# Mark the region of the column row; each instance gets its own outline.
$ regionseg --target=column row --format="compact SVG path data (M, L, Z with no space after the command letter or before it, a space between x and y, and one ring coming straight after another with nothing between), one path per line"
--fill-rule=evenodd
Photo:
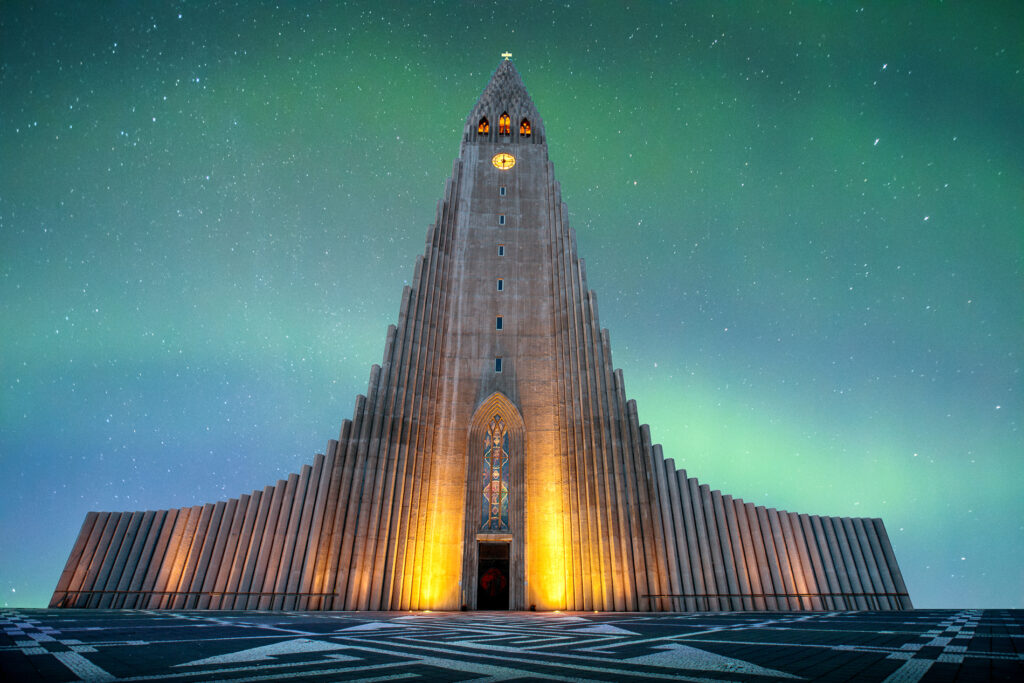
M790 610L893 610L913 608L881 519L825 517L775 510L733 498L687 477L685 470L676 470L673 461L663 459L659 447L655 450L656 466L665 476L659 476L659 497L668 505L671 514L665 515L667 551L676 556L672 571L679 573L669 609L687 611Z

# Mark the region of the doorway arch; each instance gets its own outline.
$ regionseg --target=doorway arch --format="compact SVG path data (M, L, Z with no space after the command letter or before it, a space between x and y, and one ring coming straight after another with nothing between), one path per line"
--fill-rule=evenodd
M503 571L504 564L492 561L507 556L507 610L525 610L525 460L527 451L526 430L521 413L512 401L500 392L495 392L482 401L474 413L468 428L464 552L462 574L462 604L469 609L477 609L481 604L480 591L502 586L494 570ZM483 602L492 609L503 604L499 596L497 604L490 594ZM498 503L497 510L484 510L484 500ZM507 509L502 504L502 490L507 496ZM495 464L498 470L497 485L493 484ZM481 590L481 578L487 586ZM503 552L502 545L507 545L507 553Z

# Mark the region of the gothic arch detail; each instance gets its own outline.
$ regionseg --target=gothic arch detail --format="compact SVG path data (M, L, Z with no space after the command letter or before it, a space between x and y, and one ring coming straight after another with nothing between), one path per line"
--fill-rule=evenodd
M508 397L500 392L494 392L480 403L470 422L467 443L467 474L465 532L464 536L462 604L470 608L476 608L476 582L471 578L476 576L479 541L509 542L510 546L510 580L509 609L526 609L525 584L525 517L526 501L525 462L527 450L526 430L521 413ZM498 479L494 478L494 465L498 465ZM485 507L485 500L492 505Z

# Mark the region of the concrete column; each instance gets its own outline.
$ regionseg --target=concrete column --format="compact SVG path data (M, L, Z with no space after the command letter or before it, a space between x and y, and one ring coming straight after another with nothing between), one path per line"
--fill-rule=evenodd
M243 564L239 566L240 572L237 583L231 592L235 593L233 609L246 609L250 598L245 594L252 590L253 578L263 543L276 486L266 486L259 496L258 504L252 524L248 547ZM252 498L256 500L256 491Z
M752 592L763 595L753 599L754 610L764 610L775 609L774 600L762 596L774 592L764 553L764 542L758 525L755 507L753 503L745 503L741 500L734 500L747 566L749 579Z
M697 534L697 526L695 521L693 503L691 499L691 491L685 470L679 470L675 474L679 491L681 516L685 537L685 550L688 556L692 586L692 592L695 597L687 599L686 606L687 611L702 611L708 609L706 599L698 597L707 594L704 578L704 569L702 565L701 552Z
M164 580L158 581L157 590L164 592L158 604L160 609L173 609L178 597L177 593L180 589L181 578L185 568L197 525L202 512L202 506L195 506L183 509L172 536L165 561L167 565L167 574L160 577Z
M855 599L849 595L854 592L846 572L844 561L831 517L818 517L817 522L821 528L822 538L824 539L823 550L827 549L834 570L839 592L844 594L839 603L839 609L848 610L857 609L857 604Z
M600 592L595 591L595 610L614 610L614 572L612 546L615 545L608 494L605 487L607 469L601 437L600 410L597 404L596 371L595 342L593 334L593 293L587 289L582 259L580 266L580 287L583 311L580 328L583 408L585 436L585 451L588 455L589 473L588 481L593 485L595 523L591 542L598 551L598 572L595 578L599 581Z
M91 590L92 586L90 575L90 571L99 556L99 562L101 562L110 536L117 523L118 514L102 512L97 520L88 540L82 558L82 562L76 572L71 585L72 590L79 591ZM90 596L85 593L73 593L67 605L74 607L88 607Z
M832 609L831 597L827 595L830 591L818 547L808 516L803 514L790 513L794 532L802 543L803 555L809 563L809 575L814 585L813 592L819 594L816 609L822 610L827 609Z
M775 508L769 508L766 512L772 535L781 580L782 592L790 596L786 599L791 610L799 610L803 608L801 599L794 595L800 592L794 580L789 554L787 548L787 543L791 543L791 539L787 538L782 527L781 518L784 513L780 514Z
M316 610L329 609L328 599L322 593L333 590L333 580L330 573L331 554L334 548L333 541L335 522L339 509L339 499L347 454L352 432L352 420L344 419L342 424L337 442L333 450L334 456L332 465L328 474L329 480L327 485L326 502L322 505L319 537L316 541L316 562L313 566L312 577L309 592L317 594L310 596L307 608ZM358 410L366 401L357 396L354 414L359 414Z
M121 600L124 596L116 596L108 591L115 590L123 572L131 547L135 540L143 516L142 512L122 513L122 521L127 522L120 539L115 539L116 549L116 555L113 546L107 560L108 568L105 579L99 579L95 589L103 591L98 597L97 607L104 609L114 606L116 602Z
M308 610L309 596L301 595L312 591L313 579L312 572L315 567L317 547L316 543L319 539L322 522L322 512L326 498L330 472L337 442L333 440L328 442L326 454L319 454L315 457L308 484L296 541L296 556L293 560L286 592L300 594L285 600L283 610Z
M126 591L124 599L119 606L126 609L133 609L140 599L136 591L140 590L152 553L152 549L159 535L163 512L149 510L144 513L143 519L135 545L126 565L126 569L118 586L118 590Z
M904 594L900 596L898 600L900 609L911 610L913 606L909 597L908 592L894 554L890 541L883 523L881 519L873 519L872 522L879 540L879 543L887 564L896 592Z
M360 503L366 471L366 456L375 415L379 408L381 367L373 364L358 432L353 429L353 437L349 444L349 454L351 459L347 458L339 502L339 515L336 519L335 535L338 543L336 556L332 547L332 569L335 597L329 609L346 609L351 566L351 556L356 537Z
M668 487L672 526L672 537L675 541L676 555L681 592L688 597L674 600L673 608L678 611L695 611L696 605L693 596L694 592L693 576L687 546L687 534L680 493L680 487L674 460L668 458L665 462L666 483Z
M113 561L116 549L127 525L131 513L112 513L100 538L88 570L83 586L83 590L96 591L98 582L105 581L110 565ZM83 600L79 605L94 609L98 605L102 595L94 592L90 592L82 595ZM112 553L111 545L116 545Z
M558 319L563 328L561 336L564 361L562 375L565 400L565 420L567 461L569 472L568 488L572 530L573 586L571 609L586 609L592 605L590 579L589 513L584 474L586 469L583 457L578 381L578 360L575 340L578 291L573 286L576 281L574 259L566 230L559 230L559 267L555 269L560 275L559 290L564 314ZM552 198L552 213L557 217L559 228L567 220L563 207Z
M250 582L246 589L250 594L246 599L246 610L258 609L262 598L260 594L265 590L264 583L269 562L274 546L278 520L281 515L282 507L289 492L287 480L279 480L271 491L269 507L261 535L260 550L257 555Z
M893 594L897 592L888 568L886 560L872 519L862 518L861 520L880 579L884 592ZM892 610L900 610L899 598L893 595L887 597L888 608Z
M840 519L849 547L853 562L853 567L858 579L862 592L866 593L865 600L866 608L874 611L881 607L873 593L876 592L871 580L852 518L845 517Z
M857 610L864 610L869 608L869 604L865 596L860 595L866 591L861 582L857 564L856 564L842 518L836 517L827 518L832 524L843 562L840 577L845 576L850 585L851 591L855 595L853 599Z
M787 590L786 585L783 581L781 567L778 557L774 535L772 531L768 510L763 506L756 506L755 510L759 526L764 542L763 548L764 550L777 610L784 611L790 609L789 598L783 597Z
M179 508L174 527L168 540L167 548L162 560L159 574L156 579L154 586L154 598L148 609L168 609L173 607L174 595L169 592L176 591L187 552L191 531L197 520L199 508L194 507L188 508Z
M368 546L366 551L369 583L366 605L370 609L385 609L390 603L390 585L385 586L385 579L390 583L391 574L388 570L386 560L389 549L391 524L396 490L400 490L404 471L404 462L401 458L403 439L410 421L412 386L409 372L418 342L416 330L406 324L397 327L396 336L400 350L396 352L398 366L394 371L394 397L382 441L386 445L382 448L381 459L382 484L378 512L370 514L377 521L371 532L375 543ZM411 299L411 293L407 287L403 294L402 308L407 310ZM401 321L407 312L399 316Z
M201 550L214 507L211 503L193 508L198 512L198 516L192 516L182 538L182 543L179 547L179 558L184 560L182 568L176 582L176 587L169 590L176 590L177 594L173 598L173 602L168 603L172 609L184 609L191 608L193 596L189 593L201 553Z
M778 590L773 581L773 577L771 563L768 558L767 542L761 524L761 519L764 515L764 508L747 502L744 506L751 536L751 542L756 561L755 566L757 570L762 592L766 595L764 599L765 609L773 611L784 609L786 605L784 602L780 605L774 595ZM775 569L777 574L777 565Z
M724 561L724 566L729 592L733 595L728 601L732 610L737 611L744 609L744 601L738 595L745 592L749 593L749 588L745 591L741 588L740 577L742 557L736 555L729 518L731 507L731 497L723 497L720 491L712 491L712 500Z
M671 593L671 587L666 552L667 544L664 531L665 527L662 517L662 510L658 495L656 471L662 466L655 463L654 448L651 439L649 426L643 423L640 427L641 442L643 455L642 463L647 486L651 518L651 525L654 529L653 544L653 558L655 563L657 582L651 586L657 585L657 593L664 595ZM671 609L671 601L667 598L663 598L657 601L657 610L664 611Z
M226 506L226 502L221 501L204 507L212 507L207 527L203 531L201 543L197 544L198 555L193 574L189 583L188 591L196 594L186 596L186 604L191 608L201 609L208 604L208 596L201 595L202 589L216 544L218 534Z
M760 585L754 560L743 501L739 499L733 499L729 496L723 496L723 503L725 507L730 533L733 543L733 552L737 562L737 581L742 594L761 593ZM764 610L763 598L743 598L743 606L745 610L759 609Z
M803 534L802 528L798 514L790 511L786 516L795 544L796 554L794 558L794 565L799 567L804 586L802 591L811 594L810 598L802 601L805 606L809 604L810 609L819 611L825 608L819 595L820 591L814 573L814 567L811 561L808 546Z
M705 596L711 595L725 591L718 588L708 529L708 525L704 512L703 489L696 478L689 478L687 484L689 489L700 555L700 564L702 568ZM721 611L718 597L704 597L702 607L698 599L698 609L705 611Z
M280 561L276 570L276 578L271 588L277 595L271 600L270 607L276 610L285 609L285 604L294 604L295 598L290 595L289 584L292 583L293 567L295 567L295 583L297 583L298 573L301 566L305 549L304 539L300 538L300 527L305 526L308 534L308 518L303 519L310 487L313 468L308 465L303 465L298 476L291 502L291 506L281 548ZM289 482L296 475L289 475Z
M79 533L59 580L56 588L49 604L50 609L72 603L68 593L74 576L82 561L82 555L89 542L90 535L100 514L96 512L88 512Z
M237 539L236 514L238 510L239 499L228 499L223 511L213 552L210 558L206 575L200 588L205 594L200 597L198 609L214 609L220 604L220 596L212 593L218 591L218 580L222 577L222 570L231 563L232 557L225 552L233 552L233 546L229 551L228 544L233 530ZM239 517L238 524L242 521Z
M367 452L363 493L360 502L358 524L351 562L348 603L352 608L363 610L369 609L371 575L381 513L384 481L388 467L386 456L389 449L395 402L398 391L398 367L402 354L403 337L399 337L395 326L389 326L388 331L382 373L378 408L375 415Z
M670 493L668 487L665 462L662 449L660 445L652 445L652 459L656 499L662 523L663 554L667 572L663 579L662 585L665 593L678 596L682 591L682 585L680 576L675 532L672 518ZM677 611L681 609L678 598L662 598L660 602L663 610L670 611Z
M715 514L713 496L709 486L705 484L700 486L702 508L707 527L711 563L718 594L725 594L735 593L735 579L729 580L726 574L726 565L720 536L718 528L718 521ZM732 609L731 599L722 597L718 599L719 610L726 611Z
M625 479L620 429L622 421L615 393L616 378L612 366L609 333L603 328L600 332L600 348L602 359L602 400L608 456L611 466L609 485L612 496L612 511L615 517L619 574L618 580L622 587L621 609L632 611L637 609L635 570L633 555L632 534L629 518L629 500ZM617 609L620 603L617 596Z
M815 515L805 517L801 514L801 520L804 527L805 536L808 540L809 544L813 542L815 554L819 559L822 574L818 585L831 594L828 598L824 600L827 608L835 610L847 610L845 600L835 594L844 592L838 582L827 539L819 517Z
M858 542L866 571L872 587L872 591L878 594L888 592L883 583L864 527L863 518L853 518L851 520ZM876 595L875 600L878 609L887 610L891 609L888 597L881 595Z
M238 540L234 559L229 575L221 605L221 609L233 609L246 603L237 595L251 559L255 562L254 553L258 551L258 545L261 537L257 532L256 522L261 510L265 507L269 510L269 499L271 487L267 487L262 491L255 490L250 494ZM251 581L251 568L250 573L246 581Z
M154 608L159 605L160 598L152 593L164 589L165 584L159 579L170 569L166 560L175 529L179 522L180 509L172 509L164 512L164 520L161 526L160 535L153 550L153 559L150 563L141 588L144 594L137 603L137 608Z
M281 562L286 532L288 527L298 485L298 475L291 472L286 480L279 481L278 487L283 489L280 495L280 502L277 510L277 514L272 523L268 522L271 533L269 540L269 553L264 553L266 558L265 564L258 566L258 573L262 568L262 581L256 582L254 574L253 591L259 592L257 609L264 610L273 609L273 594L276 588L277 575Z
M391 381L393 376L396 328L389 326L383 360L376 387L369 392L374 400L369 431L364 441L361 435L356 464L357 471L353 483L350 506L346 519L346 534L343 540L342 553L339 563L338 593L345 595L345 609L363 609L361 592L363 577L366 570L364 554L372 521L370 515L375 502L381 431L387 404L391 394Z

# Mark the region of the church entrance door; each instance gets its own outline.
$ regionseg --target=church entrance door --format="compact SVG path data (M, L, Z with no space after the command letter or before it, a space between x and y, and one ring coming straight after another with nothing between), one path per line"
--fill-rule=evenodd
M509 610L509 554L510 544L506 542L480 542L477 578L477 610Z

